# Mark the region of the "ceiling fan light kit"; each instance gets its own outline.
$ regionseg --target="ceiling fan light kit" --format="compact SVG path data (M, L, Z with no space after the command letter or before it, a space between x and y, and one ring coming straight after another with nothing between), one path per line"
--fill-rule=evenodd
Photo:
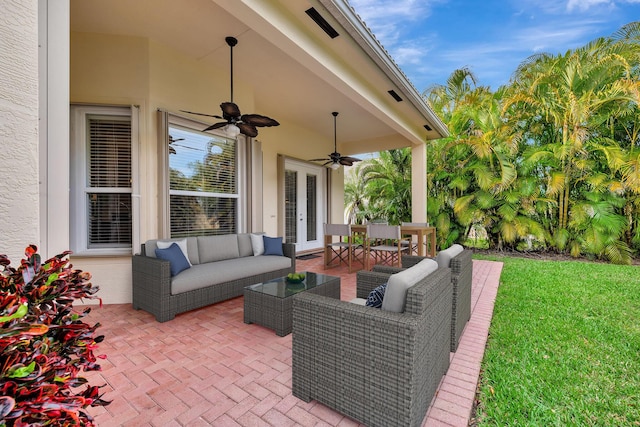
M239 127L234 124L227 124L225 128L225 134L230 138L235 139L241 132Z
M219 122L212 125L203 130L203 132L216 129L223 128L226 135L230 138L235 138L241 133L249 137L256 137L258 133L257 127L265 127L278 126L279 122L269 117L257 114L241 114L239 107L233 101L233 47L237 45L238 41L235 37L227 36L225 40L230 49L230 102L224 102L219 105L222 111L222 116L201 113L184 110L180 111L191 114L217 118L225 121Z
M322 166L329 166L331 169L336 170L342 165L348 166L352 166L354 162L362 161L360 159L353 157L347 156L343 156L337 152L337 125L336 121L339 113L337 112L332 112L334 119L334 152L329 154L328 158L318 159L312 159L308 161L320 161L325 162Z

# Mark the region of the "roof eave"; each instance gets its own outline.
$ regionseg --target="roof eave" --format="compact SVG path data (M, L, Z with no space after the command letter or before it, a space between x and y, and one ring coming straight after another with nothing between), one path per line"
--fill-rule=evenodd
M398 87L409 102L423 115L435 132L428 132L427 139L438 139L449 135L447 127L431 108L384 48L346 0L317 0L348 32L353 39L370 57L392 82Z

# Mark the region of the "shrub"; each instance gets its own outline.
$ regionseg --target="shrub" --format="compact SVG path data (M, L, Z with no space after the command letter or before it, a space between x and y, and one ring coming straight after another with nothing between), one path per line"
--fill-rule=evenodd
M111 403L102 399L97 386L90 386L87 379L79 376L80 370L89 371L100 370L93 352L104 337L94 335L99 323L91 326L80 320L90 312L89 307L81 313L74 312L72 306L75 299L99 299L95 295L99 288L89 282L91 274L74 269L66 258L70 252L65 252L48 260L43 265L36 246L32 245L25 249L25 258L17 269L10 267L10 261L6 255L0 255L0 265L4 268L0 273L0 426L53 425L94 425L92 417L81 410L90 406L104 406ZM86 384L85 390L71 390Z

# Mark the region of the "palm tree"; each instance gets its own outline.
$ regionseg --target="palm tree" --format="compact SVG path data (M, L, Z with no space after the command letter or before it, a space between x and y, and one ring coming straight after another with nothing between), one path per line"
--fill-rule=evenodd
M600 131L612 117L621 117L637 109L638 85L630 79L632 67L624 58L621 46L610 39L600 38L581 48L556 56L542 54L531 57L521 65L516 72L512 89L505 101L503 111L517 120L528 122L530 132L538 134L537 149L530 152L526 161L543 163L546 176L545 197L556 198L557 204L554 208L558 219L550 231L553 243L560 250L570 249L573 255L579 254L584 245L584 227L576 223L575 218L581 218L578 211L586 193L593 188L592 173L603 172L613 176L617 165L622 165L624 157L617 141L602 135ZM607 216L611 220L601 228L602 235L598 239L607 240L620 234L619 221ZM617 262L623 262L628 258L629 248L617 244L619 256L609 249L608 255L602 252L597 255L613 256ZM575 216L570 222L570 213Z
M392 224L399 224L403 221L411 221L411 153L410 148L404 148L380 152L378 157L362 163L359 170L359 175L365 188L366 198L368 202L367 219L383 218Z
M365 223L367 215L367 195L365 182L362 177L361 170L362 166L367 163L365 162L359 163L350 171L345 180L344 194L345 208L345 215L349 224L361 224Z

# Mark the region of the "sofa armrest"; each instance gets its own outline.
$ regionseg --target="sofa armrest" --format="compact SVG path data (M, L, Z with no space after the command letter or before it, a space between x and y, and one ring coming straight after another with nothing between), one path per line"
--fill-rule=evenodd
M171 294L171 281L170 262L165 260L141 255L134 255L132 260L133 280L134 288L141 286L144 288L148 287L150 291L160 295L167 296Z
M283 255L291 259L292 269L291 271L294 272L296 271L296 259L295 244L293 243L283 243Z
M168 261L142 255L134 255L132 259L132 305L135 310L142 309L154 315L158 322L165 322L174 318L176 313L176 307L172 303L170 262Z
M451 259L450 266L452 270L452 276L458 276L464 273L470 273L472 269L472 257L473 251L466 249ZM469 279L470 281L470 274Z

